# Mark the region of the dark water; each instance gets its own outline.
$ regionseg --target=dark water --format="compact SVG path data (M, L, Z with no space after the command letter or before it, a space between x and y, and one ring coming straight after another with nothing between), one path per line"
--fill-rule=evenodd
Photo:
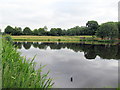
M13 43L17 46L18 46L20 53L21 51L22 56L26 56L28 58L32 58L36 55L35 61L37 64L36 69L40 67L39 66L40 64L44 65L48 65L42 70L45 71L50 70L49 76L53 78L53 82L55 82L54 87L61 88L91 88L118 87L118 62L120 59L120 45L91 45L76 43L50 43L32 42L17 42Z

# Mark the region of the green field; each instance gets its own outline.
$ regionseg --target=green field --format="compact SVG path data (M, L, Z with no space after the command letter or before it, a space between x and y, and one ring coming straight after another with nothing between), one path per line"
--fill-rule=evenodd
M38 41L43 42L65 42L70 43L68 42L72 43L75 42L73 43L78 43L93 44L110 44L108 43L113 44L118 44L118 40L109 40L107 39L103 40L100 38L98 38L94 36L11 36L14 41L20 41L18 42L22 41L23 43L23 41L34 42L32 41L36 42L40 42Z
M15 40L29 41L79 41L81 37L90 38L92 38L92 36L12 36L12 39Z

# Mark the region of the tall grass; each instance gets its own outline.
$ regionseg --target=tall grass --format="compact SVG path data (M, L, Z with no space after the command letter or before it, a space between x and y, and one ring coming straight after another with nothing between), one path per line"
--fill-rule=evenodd
M49 72L44 74L42 74L42 68L44 67L41 67L37 70L35 70L35 66L34 59L30 61L31 60L26 60L26 58L21 57L20 54L14 46L9 42L5 40L3 40L2 45L3 45L2 56L2 62L3 68L2 73L3 71L2 76L3 76L2 83L3 81L2 87L5 88L51 88L53 86L52 79L47 77Z

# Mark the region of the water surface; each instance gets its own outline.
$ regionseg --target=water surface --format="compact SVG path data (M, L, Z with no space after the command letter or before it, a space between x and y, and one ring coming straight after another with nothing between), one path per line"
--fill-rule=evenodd
M118 87L118 61L120 58L120 45L91 45L76 43L51 43L31 42L16 42L14 43L17 47L18 46L20 53L21 51L22 56L26 56L28 58L32 58L36 55L35 61L37 64L36 69L39 68L40 64L44 65L48 65L43 69L43 72L50 70L49 76L52 78L53 78L53 82L55 82L54 87L57 88L95 88L114 87Z

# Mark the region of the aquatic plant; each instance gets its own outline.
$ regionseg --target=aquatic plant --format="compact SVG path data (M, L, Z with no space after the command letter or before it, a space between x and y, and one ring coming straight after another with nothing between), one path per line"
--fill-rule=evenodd
M17 50L9 41L3 40L2 45L3 49L2 47L2 63L3 67L2 72L2 87L5 88L51 88L53 86L52 79L48 77L49 72L44 74L42 74L42 68L45 66L41 66L39 69L35 70L35 68L34 57L32 60L28 60L25 58L21 57L19 52Z

